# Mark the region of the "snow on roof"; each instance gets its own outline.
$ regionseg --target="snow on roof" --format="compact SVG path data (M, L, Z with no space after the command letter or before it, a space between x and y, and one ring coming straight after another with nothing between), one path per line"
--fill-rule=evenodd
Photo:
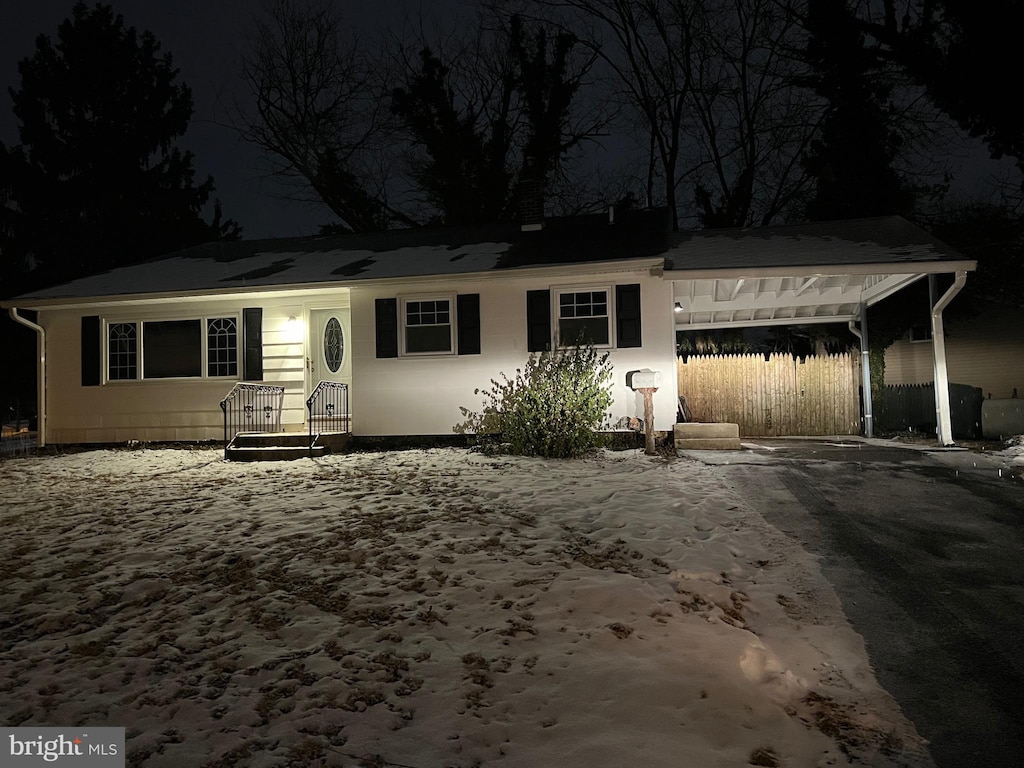
M965 257L899 215L860 219L744 229L705 230L681 233L667 256L666 269L679 270L729 269L759 267L784 267L883 264L965 261Z
M625 211L610 223L606 214L550 219L539 232L523 232L517 224L472 228L422 228L373 233L256 241L225 241L209 243L27 294L9 302L29 306L33 300L110 297L146 294L178 294L232 289L301 286L421 276L470 274L495 270L547 265L592 263L655 256L668 249L667 218L663 210Z
M378 233L251 241L213 242L25 294L3 304L30 307L36 302L127 296L190 294L226 290L340 284L369 280L468 274L527 267L601 263L606 261L664 257L666 270L724 270L738 267L842 265L909 262L963 261L963 257L915 225L898 216L787 226L670 233L666 209L617 212L613 223L603 214L549 219L541 231L524 232L515 224L481 227L404 229Z

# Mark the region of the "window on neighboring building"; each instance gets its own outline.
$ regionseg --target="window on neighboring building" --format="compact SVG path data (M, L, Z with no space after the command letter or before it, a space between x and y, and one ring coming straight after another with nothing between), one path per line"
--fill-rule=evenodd
M403 355L453 353L453 349L452 298L431 298L402 299L402 312L404 340Z
M557 328L559 345L566 346L588 342L596 346L608 346L611 342L609 302L609 288L582 290L565 290L557 292Z
M931 328L930 324L918 324L911 327L908 332L908 339L912 342L923 342L932 340Z
M107 341L108 381L147 379L218 377L234 377L238 375L238 320L234 317L217 317L212 318L109 323Z

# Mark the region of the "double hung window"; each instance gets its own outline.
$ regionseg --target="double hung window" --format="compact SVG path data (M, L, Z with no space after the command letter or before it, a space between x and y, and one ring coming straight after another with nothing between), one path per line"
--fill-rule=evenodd
M403 355L431 354L450 354L454 352L452 298L444 297L406 298L402 300Z
M558 342L560 346L570 346L583 343L589 343L595 346L609 346L611 342L609 288L595 288L583 290L576 289L557 291L556 302Z

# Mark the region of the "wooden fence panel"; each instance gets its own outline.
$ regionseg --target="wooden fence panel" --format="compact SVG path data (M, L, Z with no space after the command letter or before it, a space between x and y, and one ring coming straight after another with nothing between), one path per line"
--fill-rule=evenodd
M699 355L677 359L678 393L685 397L694 420L704 422L733 422L739 425L741 436L762 436L856 434L860 433L859 354L846 353L798 359L788 354L756 355Z

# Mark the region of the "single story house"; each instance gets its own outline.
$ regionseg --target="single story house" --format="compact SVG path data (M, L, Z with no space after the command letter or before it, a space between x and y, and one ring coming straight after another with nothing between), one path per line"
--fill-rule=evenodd
M642 397L627 386L627 373L645 368L663 372L663 382L654 397L655 429L671 430L676 418L675 331L718 327L843 321L864 326L865 308L928 274L955 273L959 286L975 265L900 217L754 229L672 233L665 210L611 211L605 214L548 219L540 225L409 229L378 233L206 244L7 300L1 305L39 337L40 443L90 443L222 439L221 401L238 381L283 387L282 430L303 431L307 424L306 399L322 380L348 385L352 433L367 436L451 434L462 407L479 408L482 399L473 390L521 365L530 353L546 350L584 330L609 355L615 371L612 420L643 415ZM934 350L941 356L941 306ZM36 322L25 320L19 310L36 310Z

